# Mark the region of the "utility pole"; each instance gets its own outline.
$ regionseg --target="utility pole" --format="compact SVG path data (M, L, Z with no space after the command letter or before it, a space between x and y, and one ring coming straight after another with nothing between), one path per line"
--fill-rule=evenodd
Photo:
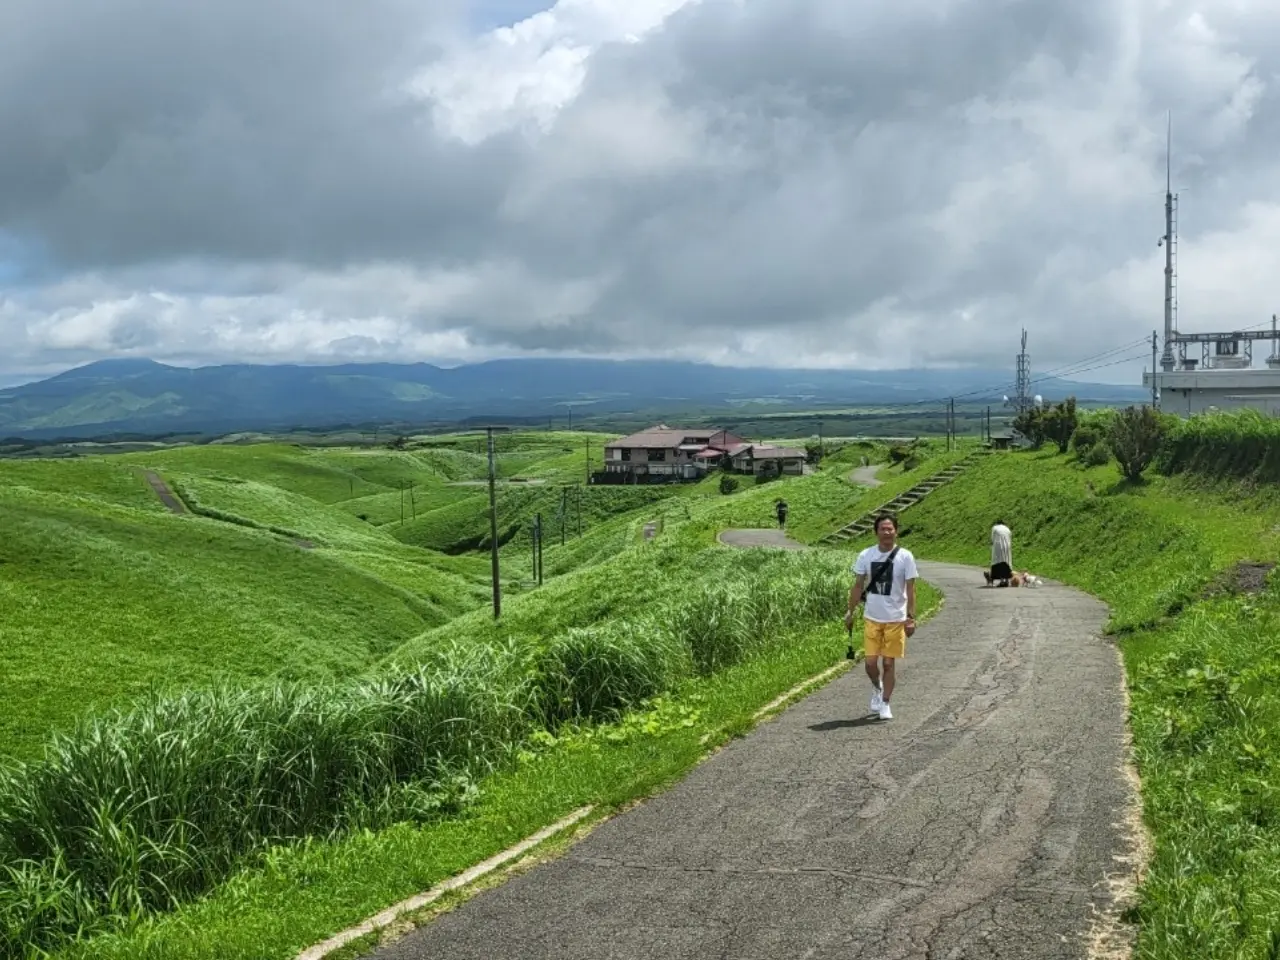
M1158 345L1157 331L1153 331L1151 340L1152 352L1152 360L1151 403L1153 408L1158 408L1159 404L1159 398L1157 382L1156 364Z
M823 436L823 421L819 420L817 424L819 441L819 461L825 458L825 450Z
M591 477L590 439L589 437L584 440L585 460L585 483L589 484Z
M400 481L399 485L400 489L400 524L403 525L404 519L404 482Z
M499 618L501 613L501 594L496 509L496 476L494 431L505 428L490 426L486 426L488 461L488 480L491 544L491 569L493 610L495 619Z
M409 496L411 511L411 518L416 520L416 504L413 490L415 481L411 480L408 483Z
M568 486L562 487L562 495L559 514L561 533L561 545L564 546L566 542L567 508L567 500Z

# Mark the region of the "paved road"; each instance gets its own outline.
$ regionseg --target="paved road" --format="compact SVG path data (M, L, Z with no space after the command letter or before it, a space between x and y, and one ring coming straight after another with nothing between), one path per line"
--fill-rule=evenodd
M805 550L806 546L789 538L783 531L775 528L767 529L736 529L723 531L718 538L725 545L743 548L766 547L794 550Z
M868 686L860 671L850 672L707 760L672 790L600 826L564 856L487 892L375 955L380 960L490 960L512 958L571 960L846 958L885 960L1042 960L1086 957L1083 937L1093 908L1110 905L1103 879L1124 847L1120 819L1129 794L1122 769L1124 717L1115 649L1097 636L1106 615L1101 603L1055 583L1040 589L988 590L977 569L921 563L923 575L946 591L944 609L915 635L901 668L893 722L866 716Z
M866 466L857 468L851 473L849 478L852 483L870 487L878 487L883 485L883 481L879 479L876 475L882 468L884 464L873 464Z

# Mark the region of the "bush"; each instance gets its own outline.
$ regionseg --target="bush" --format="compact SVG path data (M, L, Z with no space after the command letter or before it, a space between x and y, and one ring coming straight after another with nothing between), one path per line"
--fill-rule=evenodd
M1083 456L1082 461L1087 467L1097 467L1107 465L1111 460L1111 452L1107 444L1102 443L1098 443L1087 448Z
M627 710L667 689L672 682L690 672L685 666L688 656L669 632L652 624L636 625L623 623L573 629L556 638L536 660L534 681L542 722L552 730L565 721L606 721L615 719Z
M740 483L738 478L727 473L722 475L719 481L719 492L724 495L731 495L739 489Z
M1100 425L1089 423L1080 423L1077 428L1072 438L1072 446L1079 460L1085 460L1092 449L1103 443L1106 437L1103 429Z
M1113 422L1109 440L1111 451L1119 463L1124 476L1131 480L1139 479L1160 450L1164 426L1157 412L1149 406L1131 406L1120 412Z
M1235 478L1280 483L1280 419L1250 410L1196 416L1184 421L1175 421L1166 432L1159 456L1159 470L1168 475L1189 472L1216 478Z
M1076 398L1072 396L1043 412L1042 419L1044 438L1057 443L1059 453L1066 453L1073 435L1077 428Z

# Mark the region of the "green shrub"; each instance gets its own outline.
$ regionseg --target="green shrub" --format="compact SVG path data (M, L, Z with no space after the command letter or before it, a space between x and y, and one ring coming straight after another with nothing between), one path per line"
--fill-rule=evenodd
M1097 467L1106 465L1111 461L1112 457L1110 449L1108 445L1104 443L1098 443L1086 448L1081 458L1086 467Z
M1280 419L1251 410L1200 415L1181 421L1174 421L1166 433L1159 455L1158 468L1163 474L1193 473L1215 478L1249 479L1266 482L1280 482Z
M613 623L593 627L572 629L554 639L535 661L534 680L542 722L551 729L566 721L609 721L668 688L673 681L690 673L684 663L689 658L669 631L652 624Z
M1159 452L1165 427L1158 413L1149 406L1131 406L1120 412L1113 422L1109 439L1111 452L1119 463L1123 474L1129 480L1138 480Z
M727 474L723 474L719 481L719 492L724 495L731 495L739 489L740 483L737 477Z

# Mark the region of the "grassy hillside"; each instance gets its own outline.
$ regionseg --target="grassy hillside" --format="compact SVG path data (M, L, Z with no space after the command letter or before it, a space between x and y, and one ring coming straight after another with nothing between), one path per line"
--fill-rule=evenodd
M904 515L904 541L923 557L989 564L989 526L1003 518L1013 530L1015 566L1081 586L1110 603L1131 691L1133 730L1154 854L1141 891L1139 957L1148 960L1271 960L1280 945L1280 709L1280 583L1265 574L1280 550L1280 495L1274 487L1249 488L1157 477L1140 484L1123 483L1113 465L1084 470L1066 457L1042 453L995 456Z
M65 727L84 710L127 701L155 684L175 687L279 673L301 677L350 674L438 620L403 590L320 552L306 552L269 534L202 519L168 515L126 466L107 469L100 463L52 464L44 477L28 463L19 472L0 462L0 602L6 611L3 628L5 669L0 674L0 754L30 756L51 729Z

